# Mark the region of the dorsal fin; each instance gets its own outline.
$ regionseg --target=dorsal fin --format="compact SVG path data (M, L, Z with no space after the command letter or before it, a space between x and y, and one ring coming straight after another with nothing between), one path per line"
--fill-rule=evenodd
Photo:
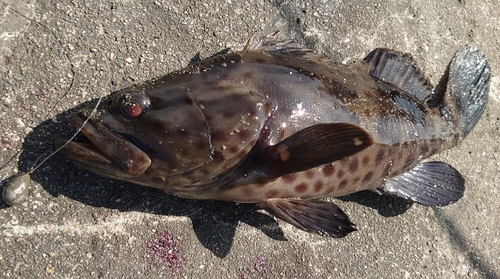
M428 98L432 90L432 86L427 78L422 75L410 54L404 54L393 50L378 48L374 50L364 59L363 63L370 63L370 75L377 79L390 84L413 96L418 100L422 102Z
M259 37L254 32L247 42L243 50L243 51L252 52L295 52L297 51L305 53L308 52L312 52L312 50L300 47L294 40L290 40L280 41L277 38L278 30L263 37Z

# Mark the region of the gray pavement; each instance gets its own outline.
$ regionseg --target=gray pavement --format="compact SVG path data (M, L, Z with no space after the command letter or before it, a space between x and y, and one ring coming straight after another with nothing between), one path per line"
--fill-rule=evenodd
M218 202L181 200L155 190L103 178L76 167L63 158L56 156L33 174L32 197L22 206L10 207L0 202L0 278L217 278L500 278L500 194L498 189L500 165L500 77L500 2L495 0L475 1L352 1L350 5L337 1L238 1L234 0L188 1L159 0L155 1L50 1L18 0L0 4L0 190L10 175L30 167L40 155L51 150L55 138L70 135L73 130L66 122L64 112L107 92L158 76L187 65L192 58L206 57L226 48L241 49L254 31L264 34L281 29L281 38L294 38L300 43L332 59L346 63L361 59L375 47L386 47L411 53L435 85L457 49L464 44L476 45L487 57L493 73L488 107L475 129L461 145L435 157L455 166L466 178L466 194L458 203L444 208L428 208L394 198L362 193L334 200L360 229L342 239L332 239L306 233L280 221L278 227L273 219L253 206ZM106 88L108 76L112 83Z

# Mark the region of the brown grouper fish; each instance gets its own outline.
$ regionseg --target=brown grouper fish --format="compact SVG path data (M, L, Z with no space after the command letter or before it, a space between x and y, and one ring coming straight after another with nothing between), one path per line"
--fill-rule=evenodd
M292 41L276 41L275 33L263 38L252 37L242 51L217 55L162 77L115 92L108 96L81 131L86 139L72 141L61 152L82 167L105 176L159 189L182 198L223 200L244 203L256 203L273 215L303 230L333 237L342 237L356 229L343 211L332 203L321 198L341 196L364 190L396 195L426 206L443 206L458 201L464 194L464 180L457 170L443 162L423 160L436 153L456 145L469 133L484 111L488 98L490 70L485 57L473 47L463 47L455 54L439 87L433 88L417 67L410 55L387 49L375 49L362 61L347 65L336 63L299 46ZM92 110L92 105L69 116L69 122L79 128ZM62 146L65 140L58 140L55 145Z

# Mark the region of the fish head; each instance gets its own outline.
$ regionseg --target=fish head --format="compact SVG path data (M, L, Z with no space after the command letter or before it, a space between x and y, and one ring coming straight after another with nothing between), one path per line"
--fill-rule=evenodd
M81 129L82 138L71 141L59 151L79 165L89 170L108 177L153 187L176 194L180 188L213 182L223 173L235 166L250 150L257 141L270 110L259 96L231 87L224 88L216 87L207 91L207 87L191 85L188 91L185 86L175 85L167 87L148 84L148 86L135 86L115 92L105 98L95 113L91 115L95 105L84 108L70 115L67 120L74 126ZM56 147L62 147L66 141L59 138L56 142ZM239 106L234 106L235 95L239 96ZM83 122L91 114L87 124Z

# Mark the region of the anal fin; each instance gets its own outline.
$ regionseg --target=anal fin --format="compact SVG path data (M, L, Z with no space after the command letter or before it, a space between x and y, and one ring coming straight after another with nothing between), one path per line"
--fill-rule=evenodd
M451 166L442 162L434 161L419 164L411 170L389 179L385 183L382 187L382 191L408 199L420 204L428 206L444 206L456 202L463 196L464 190L464 180L460 173Z
M414 60L410 54L405 54L395 51L387 49L377 48L370 53L363 61L365 63L370 63L370 75L379 80L390 84L413 96L413 97L422 102L428 98L432 91L432 87L428 79L422 75Z
M275 216L287 222L304 231L316 233L320 235L340 238L345 236L356 229L347 216L339 207L332 203L323 200L313 199L303 200L305 199L268 199L261 203L260 206Z
M327 124L317 124L304 129L290 136L279 143L269 147L264 150L263 158L269 171L269 178L276 178L286 174L297 172L315 167L341 159L352 155L364 149L373 144L373 140L367 132L361 128L355 125L344 123L329 123Z

